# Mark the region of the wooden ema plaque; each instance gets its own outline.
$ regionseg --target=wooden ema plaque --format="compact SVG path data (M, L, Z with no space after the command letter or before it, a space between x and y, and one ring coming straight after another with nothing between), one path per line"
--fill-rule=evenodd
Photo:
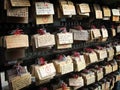
M28 0L9 0L11 1L11 5L14 7L21 7L30 6L30 1Z

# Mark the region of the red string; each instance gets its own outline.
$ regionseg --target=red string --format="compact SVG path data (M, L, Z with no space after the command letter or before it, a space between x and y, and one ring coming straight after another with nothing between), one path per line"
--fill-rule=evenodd
M44 65L45 64L45 60L42 56L39 60L40 61L40 65Z
M96 70L101 70L101 67L98 66L94 68L98 69Z
M83 71L88 74L90 72L86 69Z
M105 26L103 24L101 28L105 28Z
M112 26L113 30L115 27L113 24Z
M67 32L66 27L63 27L59 29L64 33L66 33Z
M45 88L41 88L38 90L48 90L46 86Z
M48 4L46 3L43 4L47 7L48 7Z
M80 55L80 53L78 52L74 52L74 56L77 57L81 56Z
M120 60L120 56L119 56L116 58Z
M91 26L92 29L96 29L96 26L94 25Z
M98 46L97 45L97 49L102 50L103 48L104 47Z
M43 35L45 34L45 31L43 29L39 29L38 32L38 34Z
M90 53L92 53L94 50L90 48L86 48L85 50Z
M16 70L18 75L20 75L22 70L22 65L21 67L20 63L17 63L15 66Z
M79 76L75 74L74 76L73 74L73 78L77 79L78 77Z
M13 33L14 35L18 35L23 34L23 30L21 29L16 29Z
M59 55L58 58L59 60L63 60L63 55Z
M66 84L64 82L62 85L62 90L66 90Z
M108 64L107 62L107 66L110 66L109 62Z
M83 30L82 26L77 25L79 26L73 27L78 30Z

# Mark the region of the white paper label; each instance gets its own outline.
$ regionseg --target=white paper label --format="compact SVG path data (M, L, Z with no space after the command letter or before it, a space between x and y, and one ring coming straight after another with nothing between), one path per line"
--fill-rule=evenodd
M113 27L112 32L112 36L116 36L116 31Z
M103 71L98 71L97 78L98 81L103 78Z
M61 74L64 74L69 73L73 71L73 63L66 63L68 64L61 65Z
M120 33L120 26L117 26L117 33Z
M97 10L95 11L96 17L96 19L102 19L103 18L102 13L102 11L101 10Z
M85 59L83 55L80 55L80 61L85 62Z
M49 15L54 14L54 9L53 4L45 2L36 2L35 4L36 10L36 14L39 15Z
M21 7L30 6L30 1L28 0L10 0L11 2L12 6L19 7L17 6ZM8 1L9 1L9 0L8 0Z
M111 12L109 8L110 7L104 6L103 5L103 9L104 17L110 17L111 16Z
M95 53L91 53L89 54L90 62L91 63L98 61L97 54Z
M80 77L76 78L70 78L69 81L69 85L72 86L80 86L80 87L84 85L83 79Z
M107 57L107 51L105 50L100 50L99 53L100 51L99 55L100 53L100 59L108 58Z
M28 17L28 8L10 8L12 9L7 9L7 16L16 17Z
M116 46L116 51L117 53L120 52L120 45Z
M81 71L79 70L85 69L86 65L85 60L83 55L80 55L80 57L76 57L74 58L76 62L75 67L76 67L76 71Z
M51 64L47 64L43 66L42 65L39 69L39 72L42 78L49 76L55 73L56 71L54 66L52 62Z
M120 12L119 9L112 9L112 12L114 16L120 16Z
M8 49L13 48L17 48L28 47L29 46L28 37L27 35L12 35L8 36L5 36L5 42L6 40L5 44L6 42L6 48Z
M95 12L96 19L102 19L103 18L102 13L100 6L101 5L95 4L93 4Z
M108 33L107 29L102 28L101 30L102 32L102 37L104 38L108 37Z
M58 36L58 40L59 44L69 44L73 43L73 34L71 33L61 33L57 34Z
M114 49L113 48L109 48L107 49L108 55L109 58L114 56Z
M63 11L63 15L76 15L75 6L73 5L63 4L62 7Z
M86 13L90 12L90 9L89 4L83 3L84 4L79 4L80 9L81 13Z
M78 30L70 29L70 32L73 32L74 36L74 40L76 40L87 41L89 39L89 35L88 31L83 30L79 31Z
M92 30L94 37L94 38L98 38L102 35L101 34L99 29L92 29Z
M54 35L40 35L37 37L38 43L38 47L43 47L55 45L55 39Z

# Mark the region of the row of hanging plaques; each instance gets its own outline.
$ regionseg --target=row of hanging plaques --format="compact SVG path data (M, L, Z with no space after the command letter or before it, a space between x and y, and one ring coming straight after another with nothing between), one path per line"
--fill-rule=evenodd
M32 17L32 19L34 18L36 22L36 24L47 24L52 23L54 22L53 17L54 14L58 16L58 18L67 17L71 17L77 15L81 16L79 17L85 16L89 17L91 15L90 13L94 11L94 17L97 19L110 20L112 17L112 21L120 21L120 10L119 8L111 9L107 6L101 6L97 4L93 4L93 8L91 9L90 5L86 3L76 4L76 6L73 2L69 1L61 0L59 2L59 6L55 6L51 3L47 2L35 2L33 1L31 5L30 3L30 1L28 0L20 0L22 1L14 0L4 0L4 9L6 10L7 14L7 20L9 22L13 22L11 21L18 23L28 23L29 21L29 15ZM33 8L29 10L28 10L30 6ZM29 11L31 11L32 14L29 14L29 12ZM56 12L58 13L55 13Z
M16 35L9 35L0 37L0 46L6 48L5 52L5 59L8 60L13 60L26 57L25 56L25 52L27 48L31 46L33 47L33 51L42 51L42 49L50 49L54 46L59 50L64 49L68 49L72 48L73 44L77 42L80 42L81 44L81 41L90 42L96 41L99 42L105 42L108 38L109 37L115 37L120 30L118 25L117 32L115 28L111 28L108 33L108 30L104 27L100 28L102 29L94 28L90 29L92 30L84 30L80 27L82 26L79 26L75 27L68 32L67 31L65 27L59 29L60 33L54 34L52 34L43 29L39 29L38 32L38 34L32 35L30 39L29 39L28 35L24 34L23 34L22 30L17 29L11 33ZM30 40L30 44L29 42ZM18 53L15 53L16 52Z
M77 60L75 64L74 59L72 62L72 58L69 56L68 56L64 58L66 58L67 59L56 61L54 61L50 63L46 63L48 62L44 61L44 58L42 58L38 59L38 64L32 65L31 68L31 73L26 70L28 69L24 66L25 67L20 66L20 64L19 63L15 65L13 69L8 70L6 74L7 75L7 79L9 83L10 89L14 90L18 90L25 87L30 85L31 83L32 78L35 78L35 82L37 86L38 85L44 84L50 82L50 80L54 78L57 74L63 75L74 71L74 69L76 66L77 68L76 63L80 62L82 63L82 61L78 60ZM80 74L79 71L75 74L70 74L70 76L68 77L65 78L68 79L69 90L70 90L71 87L75 89L72 90L77 90L79 88L84 86L85 85L89 85L96 82L97 81L102 80L104 76L109 74L118 70L118 65L116 61L117 60L115 60L108 62L104 63L104 65L99 65L101 66L96 65L95 67L90 69L86 69L82 67L81 67L83 71ZM116 75L114 82L115 84L115 82L120 80L119 75ZM54 88L53 90L57 90L58 88L59 87ZM80 67L82 65L79 63ZM75 67L72 66L75 65ZM70 60L71 58L71 62ZM60 87L62 88L64 87ZM61 90L63 89L59 89ZM83 70L84 69L86 70Z
M106 26L102 26L101 29L96 28L95 26L93 27L89 30L85 30L80 26L76 26L74 27L68 30L70 31L68 32L65 27L59 29L59 33L55 34L52 34L48 32L46 32L45 27L43 30L43 28L38 30L38 34L32 35L31 37L31 41L28 37L28 35L24 34L22 30L20 29L13 30L11 34L15 34L13 35L2 36L0 39L0 46L2 47L6 47L4 48L9 49L22 48L29 47L29 41L32 43L30 45L34 46L33 47L33 51L34 49L43 48L47 48L51 47L55 45L57 45L57 49L61 49L72 48L72 44L76 41L82 41L91 42L97 40L99 42L105 42L108 38L109 37L115 37L120 31L120 26L117 27L117 31L113 26L108 32L107 28L104 27Z

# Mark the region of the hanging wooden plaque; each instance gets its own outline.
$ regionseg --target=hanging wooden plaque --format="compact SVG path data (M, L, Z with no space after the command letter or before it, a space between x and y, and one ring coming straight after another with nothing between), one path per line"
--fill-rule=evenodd
M30 1L28 0L9 0L11 1L11 5L14 7L21 7L30 6Z

